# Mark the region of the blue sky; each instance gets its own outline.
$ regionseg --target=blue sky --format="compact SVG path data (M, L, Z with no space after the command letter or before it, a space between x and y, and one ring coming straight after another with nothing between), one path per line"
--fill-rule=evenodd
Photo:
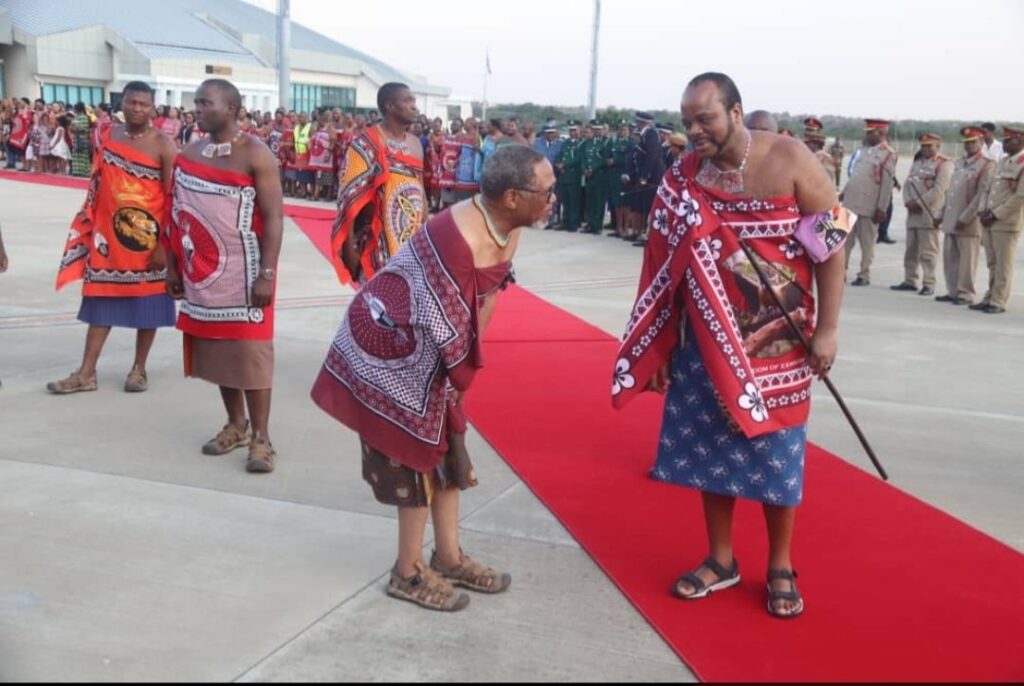
M703 70L725 71L737 81L747 109L897 118L1024 121L1024 93L1019 75L1024 59L1024 0L990 0L917 2L864 0L855 3L795 0L692 2L688 0L602 0L602 28L600 36L598 106L675 109L687 80ZM529 101L559 105L586 104L594 0L517 0L513 2L477 2L471 14L465 4L399 0L292 0L292 18L333 38L476 100L482 95L484 54L489 48L493 71L488 86L489 102ZM271 10L276 0L249 0Z

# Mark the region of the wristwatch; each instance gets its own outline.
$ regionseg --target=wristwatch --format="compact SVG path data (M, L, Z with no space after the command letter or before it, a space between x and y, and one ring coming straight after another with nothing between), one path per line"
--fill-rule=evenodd
M262 278L269 281L273 281L276 274L276 269L267 267L261 269L259 275Z

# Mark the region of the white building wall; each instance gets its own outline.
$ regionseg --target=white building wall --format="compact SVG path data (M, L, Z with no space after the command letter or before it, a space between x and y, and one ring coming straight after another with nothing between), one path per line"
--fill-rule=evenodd
M26 97L32 99L39 97L40 93L40 86L34 75L34 70L32 56L33 50L25 45L16 44L14 45L0 45L0 57L3 61L6 93L7 97L16 98Z
M56 78L61 78L65 82L75 83L78 79L96 83L107 83L113 79L112 48L106 41L106 29L98 26L89 28L39 37L36 42L37 58L36 74L44 81L52 81Z

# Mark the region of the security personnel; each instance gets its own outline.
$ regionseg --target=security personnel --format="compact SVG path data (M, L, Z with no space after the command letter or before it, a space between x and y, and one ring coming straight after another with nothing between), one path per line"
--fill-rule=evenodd
M934 220L940 216L952 175L954 164L950 158L939 153L942 138L935 133L924 133L919 136L920 152L912 167L902 190L904 204L907 210L907 242L904 259L905 277L903 283L889 287L896 291L915 291L919 266L923 273L922 287L918 294L924 296L933 295L936 278L936 266L939 249L939 231Z
M1015 251L1024 223L1024 137L1024 130L1003 126L1003 150L1005 155L997 164L991 184L982 201L980 219L983 226L982 242L985 250L989 273L989 287L982 301L970 307L991 314L1003 313L1012 289L1014 258Z
M995 170L995 163L984 155L982 144L982 129L975 127L963 127L960 131L966 154L956 162L940 223L941 229L944 234L943 259L947 295L935 297L937 301L961 305L972 304L975 293L974 281L978 260L982 229L979 214L981 203Z
M805 129L803 139L806 145L814 154L816 158L822 165L829 176L830 180L835 177L835 163L831 155L823 150L826 141L826 137L823 131L823 125L817 118L809 117L804 120Z
M840 197L840 201L852 212L858 216L846 244L847 267L854 247L859 242L861 249L861 266L852 286L866 286L870 284L870 269L873 259L879 224L885 220L887 208L890 202L894 183L897 154L887 143L887 139L890 122L878 119L866 119L865 146Z
M600 234L603 228L605 209L607 203L608 185L607 181L608 171L608 142L604 135L603 123L595 119L589 125L592 135L589 141L584 142L585 149L581 151L585 189L586 219L589 233Z
M582 164L580 156L580 129L579 122L571 119L567 122L569 134L569 139L565 141L558 154L556 167L559 173L558 180L558 191L564 210L565 215L562 228L569 231L577 231L580 227L582 191L581 187L582 169Z

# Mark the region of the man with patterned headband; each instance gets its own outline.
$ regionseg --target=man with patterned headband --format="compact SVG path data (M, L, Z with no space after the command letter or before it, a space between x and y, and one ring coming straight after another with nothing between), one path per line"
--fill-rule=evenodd
M805 604L796 586L790 550L797 506L802 501L806 433L812 376L826 374L836 356L838 315L843 288L843 244L846 234L833 185L812 153L800 141L745 128L741 99L734 82L725 74L705 73L692 79L684 93L681 107L684 130L694 147L663 176L651 214L650 232L636 300L613 371L613 404L619 408L644 389L666 394L660 442L652 478L701 491L709 553L702 563L678 579L671 592L683 600L695 600L738 583L740 577L732 546L732 521L736 497L762 502L769 538L767 611L774 617L793 618L802 613ZM810 340L810 353L800 339Z
M341 283L362 283L372 277L425 222L427 207L423 183L424 153L420 140L406 130L417 118L416 99L406 84L386 83L378 91L377 102L384 119L357 135L349 146L341 170L337 214L332 233L332 261Z
M979 215L981 204L994 172L995 163L984 156L982 146L983 131L979 128L968 126L960 130L965 153L955 164L942 213L937 216L944 236L943 253L944 274L947 288L947 295L935 297L937 301L961 305L972 305L975 294L975 279L982 235L982 227Z
M97 390L96 365L112 326L137 329L134 364L123 384L126 392L141 392L148 389L146 362L158 328L174 325L174 303L164 292L166 257L161 241L176 150L170 138L151 126L149 115L153 105L153 92L148 84L133 81L124 87L122 105L126 124L109 128L101 137L95 155L91 183L85 203L73 221L59 269L56 286L58 290L74 280L84 279L79 319L89 325L81 367L68 377L46 385L50 393L63 394Z
M1024 221L1024 130L1003 126L1003 148L1005 153L996 166L993 179L982 201L980 217L983 228L982 242L984 247L989 271L989 287L982 301L970 308L990 314L1003 314L1012 289L1014 256Z
M897 291L916 291L918 267L923 271L922 286L918 295L933 295L936 278L936 265L939 249L939 230L934 221L940 216L953 171L953 164L949 157L939 154L942 138L933 132L919 135L920 154L913 164L902 191L907 214L907 242L904 261L905 277L903 283L889 287Z
M878 237L879 225L885 220L894 185L897 154L888 144L887 140L890 122L879 119L866 119L865 145L846 185L839 197L845 207L858 216L846 246L847 262L851 256L855 243L859 242L861 250L861 263L859 273L851 285L866 286L870 284L870 270Z
M185 374L217 384L229 420L222 430L201 448L205 455L222 455L248 444L247 472L273 472L276 453L268 435L274 358L273 342L276 271L282 236L282 190L276 158L261 141L244 133L238 126L237 115L242 103L237 87L223 79L210 79L199 86L195 99L197 122L208 135L184 148L175 167L169 240L171 249L167 280L168 293L183 300L177 327L183 331Z

